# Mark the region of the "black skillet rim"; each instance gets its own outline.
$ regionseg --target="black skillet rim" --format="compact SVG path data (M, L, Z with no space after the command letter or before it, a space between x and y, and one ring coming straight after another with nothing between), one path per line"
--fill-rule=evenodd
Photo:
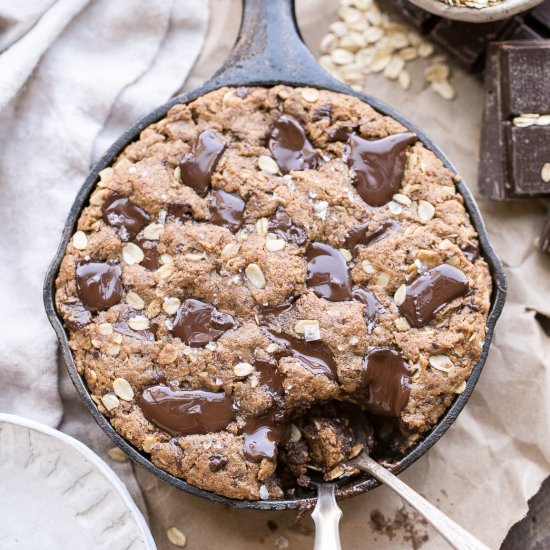
M163 118L171 107L180 103L187 103L209 92L225 86L260 86L269 87L280 84L296 87L306 86L352 95L369 104L379 112L392 117L417 134L420 140L456 175L456 170L444 153L414 124L381 101L351 89L335 80L322 70L301 40L296 22L292 0L244 0L244 14L237 42L222 69L201 87L175 97L149 114L128 130L113 144L95 165L79 191L68 215L57 251L45 278L43 295L46 312L60 342L63 359L73 383L81 399L95 420L107 435L135 462L159 478L188 493L216 502L246 509L283 510L312 507L316 500L314 496L304 498L254 501L227 498L199 488L180 479L155 466L145 453L140 452L117 433L106 417L99 412L90 395L84 380L78 373L68 344L67 333L55 307L55 282L65 250L80 214L98 180L99 172L112 164L123 148L137 139L144 128ZM471 372L465 391L459 395L431 431L396 464L392 471L398 475L429 450L444 434L456 419L468 400L478 380L488 355L495 325L504 305L506 293L506 280L503 268L489 241L482 218L474 198L462 178L456 185L464 200L465 207L478 234L482 256L487 261L493 280L490 311L486 323L487 331L480 359ZM380 485L372 478L365 475L337 482L337 498L345 498L366 492Z

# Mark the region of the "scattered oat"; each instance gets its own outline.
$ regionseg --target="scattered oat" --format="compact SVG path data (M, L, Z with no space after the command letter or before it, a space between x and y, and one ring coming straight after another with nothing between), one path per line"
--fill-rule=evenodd
M256 230L257 234L261 236L265 236L267 234L268 230L268 219L264 217L257 219L256 226Z
M394 201L404 206L409 207L413 204L412 203L411 199L407 196L402 194L396 194L392 197L393 201Z
M144 300L135 292L133 291L129 291L131 292L128 292L125 298L126 303L131 307L136 310L142 310L145 306Z
M82 231L78 231L73 235L72 240L73 247L79 250L83 250L87 247L88 241L86 234Z
M418 208L418 215L420 219L427 222L431 220L434 216L435 212L435 207L430 203L426 201L420 200Z
M375 273L375 270L372 264L369 260L366 259L362 261L362 268L364 272L368 274L372 274Z
M245 273L249 281L255 288L260 289L265 288L266 281L263 273L259 266L254 263L250 263L245 269Z
M181 300L176 297L165 297L163 303L162 308L167 314L172 315L176 314L177 311L181 305Z
M269 493L268 489L265 485L261 485L259 491L259 495L260 499L265 500L269 499Z
M407 288L405 284L402 284L396 291L394 295L394 301L397 306L400 306L405 301Z
M232 243L229 243L222 249L221 254L222 259L227 260L231 259L237 256L239 252L240 248L240 245L234 242L230 242Z
M120 405L120 403L119 399L115 395L111 393L107 393L101 397L101 401L105 407L109 412L116 408Z
M300 334L304 334L306 326L315 326L319 327L319 321L317 320L309 320L305 319L307 320L300 320L295 324L294 329L296 333Z
M542 168L541 173L541 179L546 183L550 182L550 163L545 163Z
M149 327L149 319L144 316L136 316L128 319L128 326L133 330L138 331L147 330Z
M164 232L164 225L157 223L152 223L144 228L143 233L143 237L148 240L159 240Z
M156 438L152 436L147 436L143 441L142 446L143 450L148 453L150 453L154 444L157 442Z
M273 252L281 251L285 246L286 245L286 241L282 239L267 239L266 242L265 247L268 251Z
M127 243L122 249L122 255L124 260L128 265L132 265L139 264L144 258L144 254L140 247L133 243Z
M233 371L236 376L241 377L245 377L249 375L253 372L254 368L251 364L244 362L242 362L237 364L233 367Z
M112 335L113 333L113 328L111 323L102 323L98 325L98 332L102 335Z
M452 368L454 366L448 356L440 354L441 355L434 355L429 357L429 362L430 366L437 370L445 372L449 372Z
M313 88L306 88L301 91L301 95L303 99L307 101L312 103L316 102L319 98L320 95L318 90Z
M174 269L172 265L170 264L164 264L158 269L156 271L157 276L161 279L168 279L173 273Z
M167 537L171 544L177 547L181 547L182 548L186 546L187 540L186 536L182 531L175 527L171 527L167 529Z
M340 248L339 251L342 256L345 260L347 262L351 261L353 257L351 253L348 249Z
M119 447L113 447L108 450L108 454L111 459L117 462L126 462L130 459L129 458Z
M134 397L134 392L131 386L127 380L123 378L116 378L113 382L113 389L116 395L121 399L125 401L131 401Z
M290 435L289 440L294 443L300 441L301 437L301 433L297 426L296 425L292 423L290 426Z
M265 172L275 175L279 173L279 168L277 164L273 158L263 155L258 158L258 165L259 169Z
M466 387L467 386L466 381L462 381L454 390L455 394L461 394L465 391Z

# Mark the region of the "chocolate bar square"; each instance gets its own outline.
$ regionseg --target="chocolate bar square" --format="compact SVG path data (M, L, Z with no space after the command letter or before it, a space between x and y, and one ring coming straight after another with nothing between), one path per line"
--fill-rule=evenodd
M543 181L541 171L544 164L550 161L550 126L532 125L524 127L514 125L514 119L523 114L536 114L541 115L550 113L550 40L538 41L519 41L494 43L489 46L485 83L485 102L480 151L479 188L482 195L493 200L504 200L512 198L524 198L550 195L550 184Z

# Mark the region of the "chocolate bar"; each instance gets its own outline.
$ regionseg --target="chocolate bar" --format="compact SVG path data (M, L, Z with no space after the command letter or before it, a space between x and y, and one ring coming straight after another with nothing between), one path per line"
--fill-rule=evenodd
M479 188L482 195L493 200L536 197L550 194L550 182L542 172L550 157L550 115L550 40L538 41L518 41L495 43L489 46L485 83L485 104L482 129L480 159Z
M505 20L482 23L471 23L456 21L438 17L412 4L407 0L385 0L381 5L383 10L387 11L403 20L447 53L456 63L469 72L480 72L484 69L486 53L489 43L493 41L530 40L542 40L550 37L550 0L545 1L532 11Z

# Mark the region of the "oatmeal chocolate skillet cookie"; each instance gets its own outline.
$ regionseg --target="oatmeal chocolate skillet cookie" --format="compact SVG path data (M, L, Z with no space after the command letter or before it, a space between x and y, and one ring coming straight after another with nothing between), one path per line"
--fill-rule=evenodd
M68 330L75 362L100 410L124 438L149 455L155 465L201 488L239 500L289 497L308 483L310 470L321 471L328 480L354 473L344 462L361 451L350 430L350 416L362 415L372 456L390 462L430 430L464 386L482 351L492 281L485 261L479 257L477 237L447 168L398 122L378 113L359 99L331 92L278 86L218 90L170 110L167 117L143 130L139 140L129 145L110 168L104 170L68 246L57 280L56 304Z

